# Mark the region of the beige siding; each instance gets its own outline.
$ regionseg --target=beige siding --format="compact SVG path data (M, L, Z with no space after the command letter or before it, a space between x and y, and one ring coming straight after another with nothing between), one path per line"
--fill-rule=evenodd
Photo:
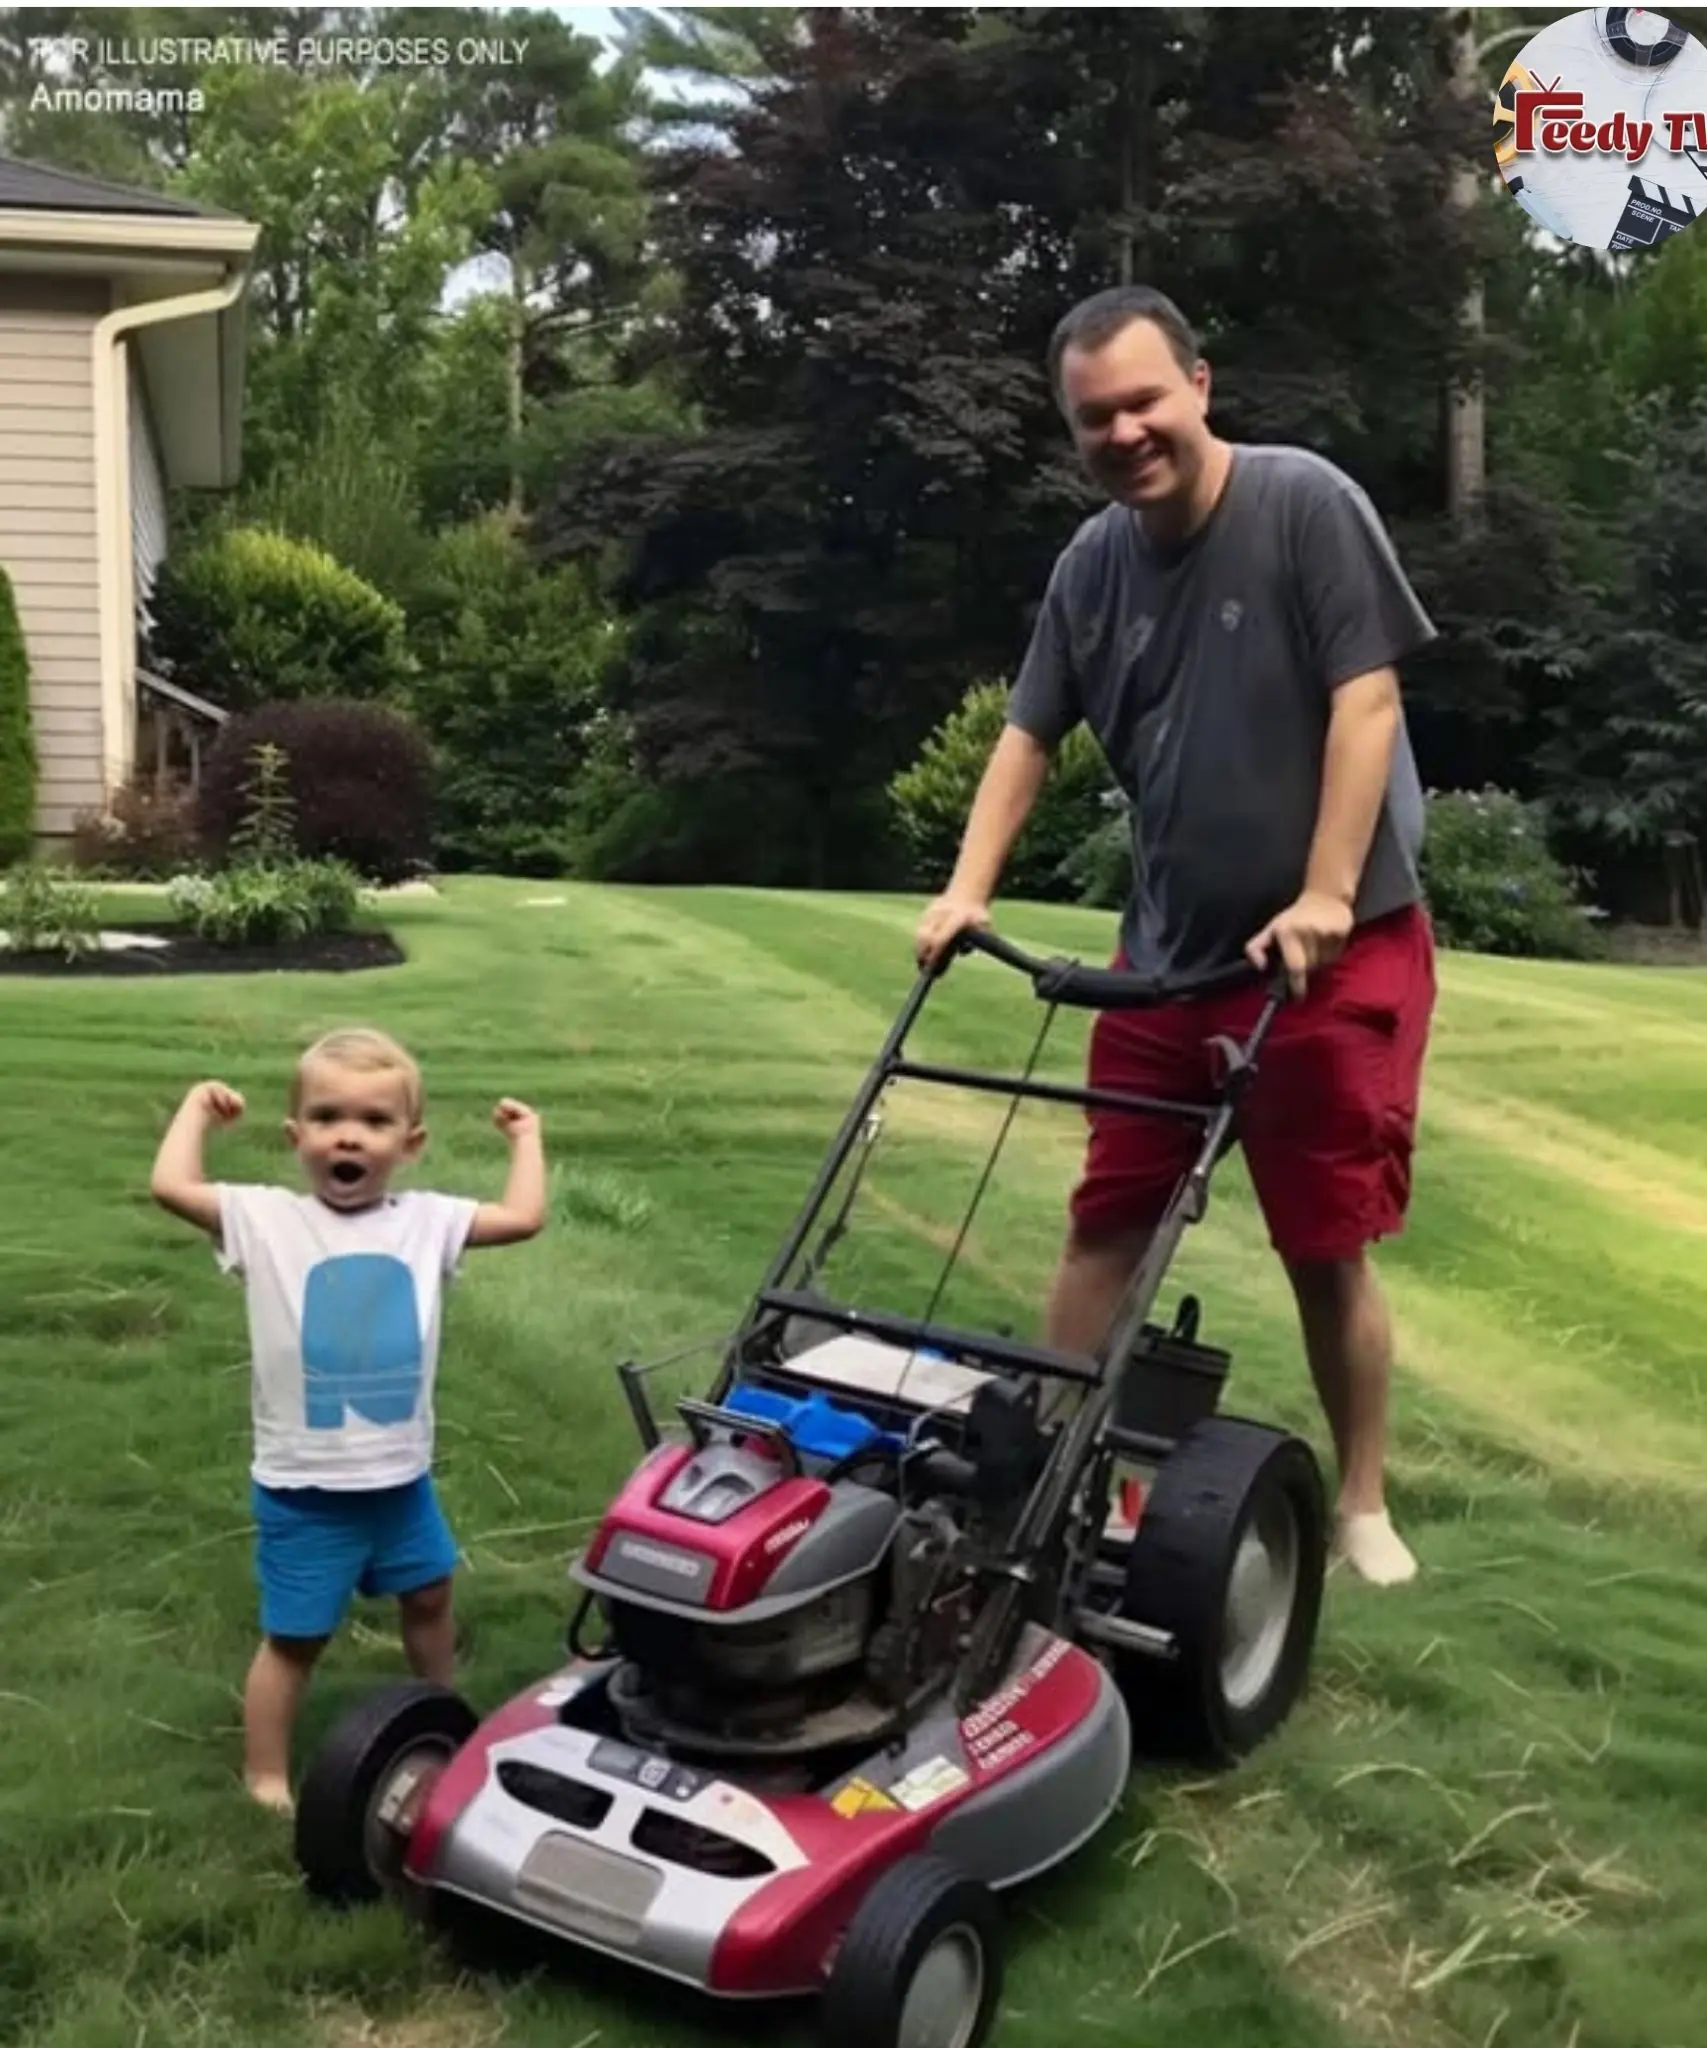
M31 666L32 702L41 766L39 829L50 837L68 833L78 811L101 802L103 741L90 333L102 303L90 295L13 277L0 281L0 557L15 589Z

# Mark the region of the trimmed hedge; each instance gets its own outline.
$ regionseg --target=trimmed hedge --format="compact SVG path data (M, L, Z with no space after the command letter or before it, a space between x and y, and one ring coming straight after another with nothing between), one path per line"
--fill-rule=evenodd
M179 557L167 557L151 600L150 658L179 682L230 711L248 710L264 703L306 699L400 699L415 674L401 608L323 550L289 536L260 527L230 527Z
M30 699L27 651L11 581L4 568L0 568L0 869L27 858L34 846L39 770Z

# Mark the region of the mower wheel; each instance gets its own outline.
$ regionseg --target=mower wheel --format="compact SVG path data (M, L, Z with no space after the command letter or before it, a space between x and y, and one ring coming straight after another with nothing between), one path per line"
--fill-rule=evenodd
M1172 1661L1128 1651L1116 1656L1116 1675L1127 1703L1136 1754L1217 1768L1231 1765L1284 1723L1307 1685L1321 1610L1327 1561L1328 1513L1322 1473L1311 1447L1295 1436L1247 1421L1216 1415L1192 1427L1156 1472L1129 1552L1121 1608L1123 1618L1171 1633L1177 1649Z
M941 1857L920 1853L893 1866L871 1886L851 1919L834 1960L823 1996L819 2035L826 2048L979 2048L994 2022L1003 1983L1000 1910L992 1891Z
M346 1904L374 1899L401 1886L403 1853L426 1789L478 1726L478 1716L457 1693L429 1683L409 1681L378 1689L335 1723L311 1761L298 1793L294 1853L307 1890L330 1903Z

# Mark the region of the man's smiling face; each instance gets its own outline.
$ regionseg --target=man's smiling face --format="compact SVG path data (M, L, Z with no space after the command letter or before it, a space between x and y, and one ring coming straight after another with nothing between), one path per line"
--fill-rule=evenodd
M1115 501L1136 510L1189 504L1205 468L1212 437L1208 426L1209 374L1201 360L1188 371L1181 365L1161 327L1140 316L1095 349L1071 345L1063 353L1059 372L1061 404L1089 476Z

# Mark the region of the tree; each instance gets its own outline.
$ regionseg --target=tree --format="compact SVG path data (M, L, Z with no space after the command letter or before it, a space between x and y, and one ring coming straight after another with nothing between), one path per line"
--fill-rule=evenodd
M422 86L414 161L441 173L453 164L479 164L489 187L489 201L475 225L473 248L499 281L480 329L501 333L505 504L513 519L524 511L529 469L530 419L610 379L605 337L647 304L646 200L629 131L640 110L640 71L631 59L607 66L601 43L576 31L550 9L399 9L387 32L448 37L504 37L525 47L520 61L510 65L456 69Z
M0 567L0 868L27 857L34 845L38 766L30 701L28 657L11 581L4 569Z
M663 153L655 183L659 244L682 283L661 341L705 423L687 440L637 444L567 479L539 524L545 553L599 553L634 627L616 682L650 772L685 793L714 773L744 780L751 835L777 829L779 792L797 792L795 879L817 881L888 872L872 832L874 794L975 677L1011 673L1053 555L1088 506L1041 370L1050 327L1070 301L1128 271L1162 279L1204 328L1223 425L1235 434L1303 440L1341 458L1388 504L1438 502L1439 406L1468 253L1442 202L1450 176L1448 37L1428 19L1342 11L1120 16L1047 9L919 10L811 10L709 139Z
M1003 184L999 65L907 19L813 15L781 81L756 88L752 107L732 118L733 153L710 146L673 152L659 174L658 239L681 280L681 305L664 342L708 424L689 442L636 444L571 478L542 528L547 551L603 550L611 533L636 533L614 587L637 617L616 685L651 770L685 791L716 774L741 784L747 833L774 832L798 848L790 872L822 882L861 874L882 782L990 656L1012 657L1017 592L1038 585L1048 545L1014 513L1043 495L1070 509L1039 369L1044 316L1024 274L1003 275L1012 240L995 206Z

